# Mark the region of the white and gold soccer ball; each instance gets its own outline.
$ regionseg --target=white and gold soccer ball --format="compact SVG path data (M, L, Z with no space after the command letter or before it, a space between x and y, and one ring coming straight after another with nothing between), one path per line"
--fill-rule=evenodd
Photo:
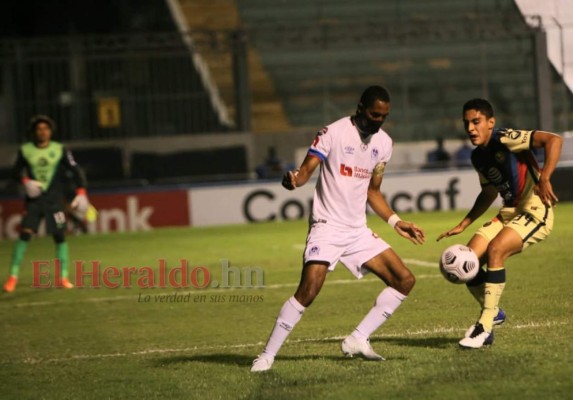
M442 274L450 282L459 284L468 282L476 276L480 267L478 258L475 252L470 248L464 245L458 244L451 246L444 250L440 258L439 266Z

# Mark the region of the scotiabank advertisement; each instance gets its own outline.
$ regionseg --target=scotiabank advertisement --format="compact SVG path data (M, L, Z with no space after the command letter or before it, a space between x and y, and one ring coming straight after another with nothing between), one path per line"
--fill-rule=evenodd
M88 232L95 233L147 231L155 228L179 226L204 226L286 220L307 219L310 213L316 180L312 180L304 186L293 191L285 190L278 182L245 183L172 190L151 189L142 191L89 194L90 202L98 209L97 220L88 224ZM391 207L398 213L466 209L471 208L480 188L476 173L470 169L453 171L423 172L412 174L386 174L382 186L382 192ZM0 239L13 239L17 237L24 203L22 199L0 200ZM43 226L38 233L43 235Z
M98 211L96 220L87 224L88 232L93 233L124 232L146 231L159 227L182 226L190 226L189 190L178 190L176 191L157 191L113 193L100 194L94 193L88 193L89 200ZM18 230L24 208L24 199L19 199L9 200L0 200L0 239L14 239L18 237ZM45 229L42 223L39 229L39 235L44 235Z

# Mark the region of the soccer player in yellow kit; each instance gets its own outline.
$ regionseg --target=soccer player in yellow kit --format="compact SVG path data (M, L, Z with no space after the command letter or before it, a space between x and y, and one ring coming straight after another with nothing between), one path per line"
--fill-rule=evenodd
M543 241L550 233L553 227L553 206L558 200L553 191L550 179L561 154L562 137L549 132L506 129L496 129L493 106L485 99L473 99L465 103L463 110L464 125L471 143L476 146L471 155L472 164L478 173L482 189L472 208L459 224L439 236L437 240L462 233L466 228L489 208L499 193L503 200L503 206L497 215L478 229L467 245L476 252L482 264L487 264L487 270L480 269L477 277L467 284L469 290L480 303L482 310L479 320L467 331L465 336L459 343L462 348L477 348L493 343L493 327L505 320L505 315L499 308L499 301L505 286L506 277L503 263L511 256L517 254L532 245ZM545 153L544 167L539 169L532 148L543 148Z
M20 236L14 247L10 268L10 276L3 286L4 292L14 292L17 283L20 265L31 237L37 230L42 219L46 221L46 232L52 236L56 246L56 257L60 260L61 268L61 278L56 283L56 287L74 288L68 277L69 251L65 240L66 220L64 212L64 190L63 183L66 171L71 172L76 188L76 194L71 204L72 209L84 214L89 206L85 188L86 184L85 177L73 158L72 154L59 143L51 140L55 127L54 121L46 115L37 115L32 118L30 124L30 132L32 140L22 145L19 150L17 159L13 169L14 178L23 185L26 193L25 211L20 228Z

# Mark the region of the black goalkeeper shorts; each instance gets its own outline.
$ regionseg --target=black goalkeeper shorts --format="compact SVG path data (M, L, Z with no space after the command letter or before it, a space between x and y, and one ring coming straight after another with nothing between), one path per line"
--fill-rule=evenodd
M28 229L36 233L37 233L40 222L44 219L46 223L46 232L51 235L62 232L65 232L66 226L66 220L61 201L56 201L46 198L44 195L36 199L26 199L25 211L22 219L21 226L21 230Z

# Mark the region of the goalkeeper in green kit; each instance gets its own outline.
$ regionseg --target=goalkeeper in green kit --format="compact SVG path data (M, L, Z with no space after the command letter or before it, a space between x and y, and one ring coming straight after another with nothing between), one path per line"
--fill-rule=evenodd
M20 147L15 165L13 169L14 178L23 185L26 194L25 205L25 211L21 222L19 239L15 245L10 266L10 275L4 286L4 292L14 292L17 283L20 266L28 244L33 234L37 233L40 222L44 218L47 233L53 236L56 248L56 257L60 262L61 270L59 276L56 272L55 287L74 288L68 277L69 257L68 245L65 240L66 222L64 210L64 182L66 171L71 172L76 188L76 194L71 204L72 209L79 214L85 214L89 206L86 191L86 181L82 171L76 163L71 153L59 143L51 140L52 135L55 130L55 122L50 118L43 115L33 116L30 122L30 133L32 141L24 144Z

